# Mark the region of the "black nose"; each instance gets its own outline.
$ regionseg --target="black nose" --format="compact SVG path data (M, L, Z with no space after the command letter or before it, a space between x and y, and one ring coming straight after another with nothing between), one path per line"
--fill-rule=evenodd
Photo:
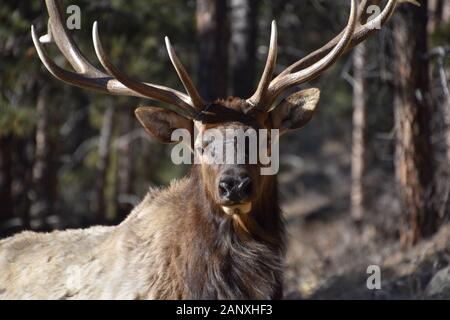
M230 201L234 203L240 203L244 202L250 197L252 190L252 181L250 177L246 176L240 177L229 176L225 176L220 179L219 185L219 194L222 200Z

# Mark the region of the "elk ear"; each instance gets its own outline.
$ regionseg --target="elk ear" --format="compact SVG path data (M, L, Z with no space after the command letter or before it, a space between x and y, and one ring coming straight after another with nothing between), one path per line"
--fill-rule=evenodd
M311 120L317 105L320 98L320 90L315 88L304 90L295 93L281 101L270 114L272 121L273 129L279 129L281 134L290 130L295 130L303 127Z
M181 116L174 112L156 107L140 107L134 111L136 116L141 124L150 135L159 141L165 143L174 143L179 141L172 141L171 137L173 132L177 129L187 129L190 133L192 129L192 121Z

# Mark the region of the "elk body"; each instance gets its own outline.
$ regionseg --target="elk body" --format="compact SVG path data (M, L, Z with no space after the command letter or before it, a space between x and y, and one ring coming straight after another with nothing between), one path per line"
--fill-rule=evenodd
M82 230L57 231L46 234L24 232L0 242L0 299L273 299L282 297L284 241L284 227L278 201L276 175L266 176L259 174L263 164L207 164L202 158L201 149L206 147L205 141L195 140L190 147L200 154L201 163L193 165L189 176L173 183L166 189L150 190L146 197L120 225L109 227L94 227ZM105 72L95 68L82 54L69 35L64 23L60 4L54 0L45 0L50 19L48 35L39 39L32 27L32 37L40 58L49 71L57 78L70 84L110 94L156 99L167 104L163 107L141 107L136 110L136 116L147 132L162 142L171 142L171 134L176 129L203 132L213 129L220 131L240 129L277 129L282 133L303 127L311 118L319 99L319 89L310 89L297 92L274 105L277 98L288 89L313 79L335 62L338 57L373 33L376 26L386 23L399 1L389 0L380 15L365 25L358 24L362 11L366 9L367 1L351 0L350 18L343 32L323 47L295 63L272 80L277 55L277 35L275 22L273 25L268 58L264 72L254 95L248 99L230 98L207 102L201 98L167 38L166 43L170 58L188 94L161 86L140 82L122 73L109 59L100 42L97 24L94 24L93 35L95 50ZM76 72L65 70L55 64L48 56L42 44L51 38Z

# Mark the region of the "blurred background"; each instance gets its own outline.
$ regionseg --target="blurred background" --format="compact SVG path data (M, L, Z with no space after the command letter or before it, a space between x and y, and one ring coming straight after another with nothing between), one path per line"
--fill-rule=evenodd
M450 95L448 86L450 47L450 2L445 0L421 0L421 7L402 3L386 27L341 59L318 79L307 85L321 88L322 97L315 117L305 129L284 136L281 146L280 192L288 228L286 291L287 298L397 298L450 297L450 228L448 224L450 185ZM161 145L148 136L133 117L136 107L158 102L102 95L66 85L53 78L41 64L31 40L30 25L34 25L41 36L47 33L47 15L44 2L2 0L0 8L0 238L25 230L45 231L119 223L143 197L150 186L165 186L173 179L185 175L190 168L172 164L170 157L171 146ZM277 19L279 36L278 72L329 41L343 29L348 18L349 1L313 0L159 0L139 1L111 0L89 1L62 1L64 7L75 4L81 8L81 29L73 31L73 37L90 61L96 63L91 36L92 23L98 19L102 38L114 62L128 73L142 80L183 90L165 49L163 36L168 35L204 97L251 96L262 72L268 49L271 20ZM382 290L367 290L367 266L380 265L382 272ZM51 55L60 66L71 68L53 45L48 45ZM373 4L385 5L386 1L372 0Z

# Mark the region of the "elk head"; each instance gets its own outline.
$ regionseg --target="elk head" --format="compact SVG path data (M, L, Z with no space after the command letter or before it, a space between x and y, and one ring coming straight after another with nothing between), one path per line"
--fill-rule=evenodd
M184 129L193 134L197 132L204 134L211 130L224 133L228 130L243 130L278 129L280 134L303 127L311 119L319 99L320 91L314 88L296 92L275 105L278 98L288 89L312 80L328 68L344 53L365 39L388 20L394 11L398 0L389 0L380 15L363 25L359 21L367 6L367 0L361 0L358 7L357 0L350 0L351 8L348 22L344 30L326 45L293 64L273 79L277 55L277 30L275 22L272 23L270 46L266 66L255 93L250 98L236 98L232 97L209 102L201 97L177 56L167 36L166 45L171 60L187 94L163 86L141 82L123 73L110 61L100 41L97 22L93 27L93 40L96 54L105 71L95 68L80 51L70 36L64 23L60 3L54 0L45 0L49 16L49 26L48 35L39 40L32 26L32 37L40 58L49 71L57 78L70 84L110 94L131 96L158 100L166 104L160 107L141 107L136 110L137 117L148 133L164 143L172 143L172 133L177 129ZM199 155L199 168L205 188L211 200L226 213L240 212L245 214L251 211L252 205L265 195L265 187L271 178L261 175L260 170L263 165L258 161L254 163L208 163L201 151L213 145L215 150L224 150L229 141L197 139L190 145ZM49 57L40 42L52 38L75 71L64 70L54 63ZM237 156L247 157L235 149Z

